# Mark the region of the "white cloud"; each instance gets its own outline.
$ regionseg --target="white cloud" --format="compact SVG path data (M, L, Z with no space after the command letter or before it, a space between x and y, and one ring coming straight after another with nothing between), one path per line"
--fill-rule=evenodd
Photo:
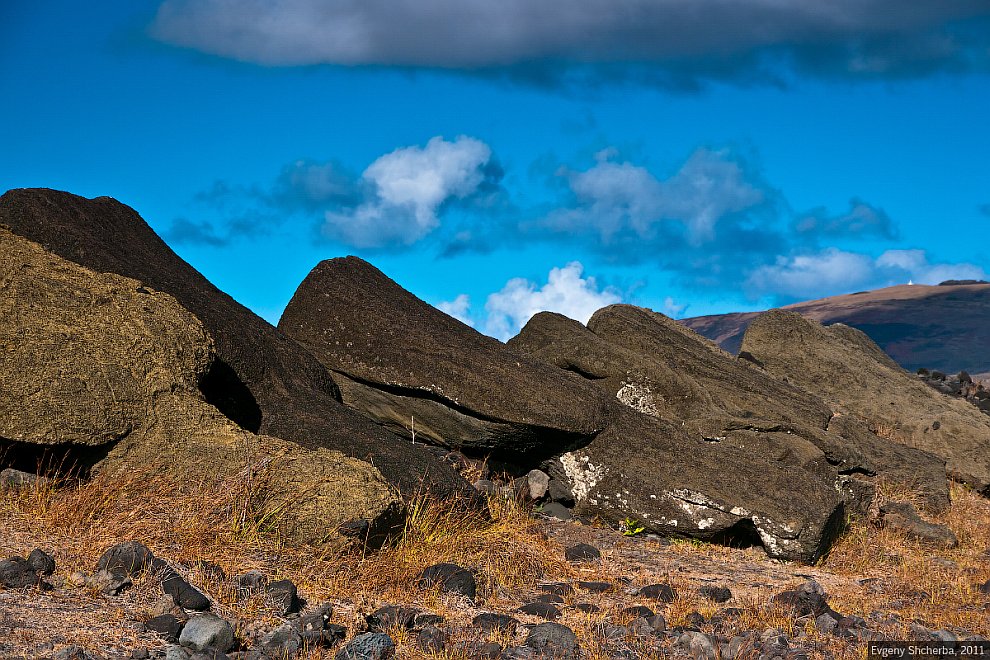
M752 272L745 283L746 290L755 297L768 294L798 299L805 299L850 292L857 289L869 289L906 283L911 280L919 284L937 284L948 279L985 279L987 275L983 268L969 263L949 264L931 264L925 250L888 250L875 259L867 255L830 248L816 253L778 258L775 264L761 266Z
M981 267L970 263L947 264L930 264L924 250L915 249L911 250L888 250L879 256L876 263L879 269L886 274L888 278L902 284L904 280L909 279L918 284L936 284L948 280L987 279L987 272Z
M672 318L680 318L683 313L687 308L689 304L678 304L672 296L668 296L664 299L662 308L659 311L665 315Z
M608 305L622 302L622 294L612 287L600 288L594 277L583 277L583 267L581 263L574 261L561 268L553 268L549 273L547 282L541 286L524 278L515 278L508 281L501 291L489 295L485 306L487 317L485 332L502 340L510 339L534 315L541 311L550 311L559 313L586 324L595 311Z
M471 306L470 297L466 294L460 294L452 301L442 301L435 305L437 309L462 322L474 328L474 322L470 317L470 312Z
M726 216L755 208L767 201L767 191L746 172L741 164L728 151L698 148L674 175L662 181L645 168L626 162L613 162L614 151L600 153L596 165L584 172L566 172L570 186L578 204L551 213L546 220L549 225L562 230L591 229L600 233L602 241L608 243L620 232L630 232L639 239L654 239L662 222L680 224L690 245L696 246L716 240L716 225Z
M832 292L844 292L866 285L874 275L874 261L867 255L847 252L832 248L817 253L778 258L775 264L760 266L750 274L745 284L746 290L756 295L772 294L797 298L812 298Z
M392 244L409 245L421 239L439 226L438 212L442 204L451 199L464 199L476 192L486 179L485 166L491 161L492 153L487 144L473 138L461 136L450 142L438 136L431 139L425 147L412 146L398 149L377 159L363 173L362 180L368 190L368 196L355 207L325 211L324 235L356 247L366 248L381 247Z

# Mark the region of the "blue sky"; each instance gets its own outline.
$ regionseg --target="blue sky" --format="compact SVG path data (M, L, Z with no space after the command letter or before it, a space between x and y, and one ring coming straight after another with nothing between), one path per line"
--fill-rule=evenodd
M420 1L174 0L167 2L8 2L0 6L0 188L47 186L90 197L107 194L135 208L175 250L224 290L274 323L308 269L323 259L352 253L366 258L415 294L499 337L509 337L535 310L553 309L583 320L597 307L621 300L681 316L753 309L892 284L986 277L990 267L990 2L896 2L889 0L778 3L770 0L666 0Z

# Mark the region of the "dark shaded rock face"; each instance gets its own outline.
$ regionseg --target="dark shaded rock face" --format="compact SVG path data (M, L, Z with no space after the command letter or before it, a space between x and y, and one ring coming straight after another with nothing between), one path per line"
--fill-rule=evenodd
M599 310L589 328L560 315L545 313L536 315L509 346L593 379L592 383L617 400L612 406L609 425L590 445L564 454L546 465L552 476L569 482L578 509L616 521L637 519L647 530L744 545L763 545L771 555L811 562L827 550L839 531L845 508L837 488L839 476L817 441L840 456L844 446L822 429L831 412L816 398L772 379L748 364L741 364L683 328L638 308L619 306ZM848 452L851 461L860 457Z
M278 329L306 346L338 376L344 402L394 431L410 437L415 429L417 439L508 459L544 457L589 440L604 426L604 406L600 393L582 381L506 348L502 343L481 334L413 296L368 263L354 257L326 260L313 269L297 290L281 318Z
M794 312L773 310L760 316L749 325L742 347L764 362L767 371L820 394L836 409L884 431L890 437L925 452L897 444L897 457L885 458L886 464L906 475L914 466L920 475L931 474L933 457L926 462L917 459L917 455L933 455L944 461L946 471L954 478L972 486L984 494L990 494L990 419L968 402L943 396L903 370L880 350L863 332L840 324L825 327ZM921 488L931 509L931 485Z
M136 279L157 290L169 294L200 319L215 341L219 359L199 384L207 400L244 428L292 441L311 449L320 447L338 450L349 456L372 461L388 481L406 493L416 492L422 478L440 494L469 493L469 485L451 468L440 463L434 456L356 415L340 403L338 390L330 373L306 350L208 282L202 275L178 257L154 232L134 210L108 197L89 199L47 189L17 189L0 196L0 223L9 226L13 232L43 245L47 250L95 271L113 273Z

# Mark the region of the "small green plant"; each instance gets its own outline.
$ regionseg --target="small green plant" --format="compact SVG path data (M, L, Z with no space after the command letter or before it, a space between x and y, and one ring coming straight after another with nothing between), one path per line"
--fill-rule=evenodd
M626 517L625 520L620 523L620 530L624 536L634 536L645 531L645 526L641 524L638 520L630 517Z

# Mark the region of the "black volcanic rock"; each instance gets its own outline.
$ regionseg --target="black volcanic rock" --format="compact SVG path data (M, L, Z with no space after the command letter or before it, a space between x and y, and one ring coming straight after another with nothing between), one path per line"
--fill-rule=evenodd
M817 395L813 387L803 389L775 377L749 361L735 359L705 339L661 314L626 305L613 305L595 313L587 327L556 314L536 314L509 345L564 368L589 375L595 384L629 407L659 419L673 421L692 441L702 440L710 447L700 453L710 455L712 446L735 447L748 455L760 454L766 459L809 471L822 481L839 482L849 507L864 513L872 500L873 478L878 476L917 486L930 508L937 510L948 505L948 491L939 461L931 455L876 437L862 420L834 415L832 407Z
M344 402L398 433L411 436L414 428L419 439L511 459L548 456L576 443L587 442L603 427L605 406L600 393L581 380L511 350L497 340L487 337L413 296L373 266L355 257L326 260L313 269L297 290L279 322L279 330L308 347L337 376Z
M614 314L616 327L628 329L628 347L611 342L579 323L556 314L542 313L535 316L509 346L586 376L607 395L618 399L612 406L609 425L587 446L564 454L546 465L552 476L570 482L578 510L618 523L633 518L649 531L689 536L715 542L763 545L771 555L812 562L826 551L839 532L845 509L835 485L839 477L826 454L802 433L852 462L860 457L822 429L830 414L828 407L807 393L779 383L746 363L741 364L675 323L655 320L643 309L620 306L598 311L592 326L597 331L612 322L604 317Z
M200 319L216 343L219 359L200 385L206 399L245 429L298 443L304 447L336 449L349 456L372 461L389 482L407 494L415 492L423 479L436 493L469 495L471 487L450 467L442 464L429 452L385 431L343 406L331 374L308 351L218 289L172 251L134 210L108 197L89 199L49 189L17 189L0 196L0 223L9 226L13 232L43 245L48 251L96 271L114 273L142 281L154 289L171 295Z

